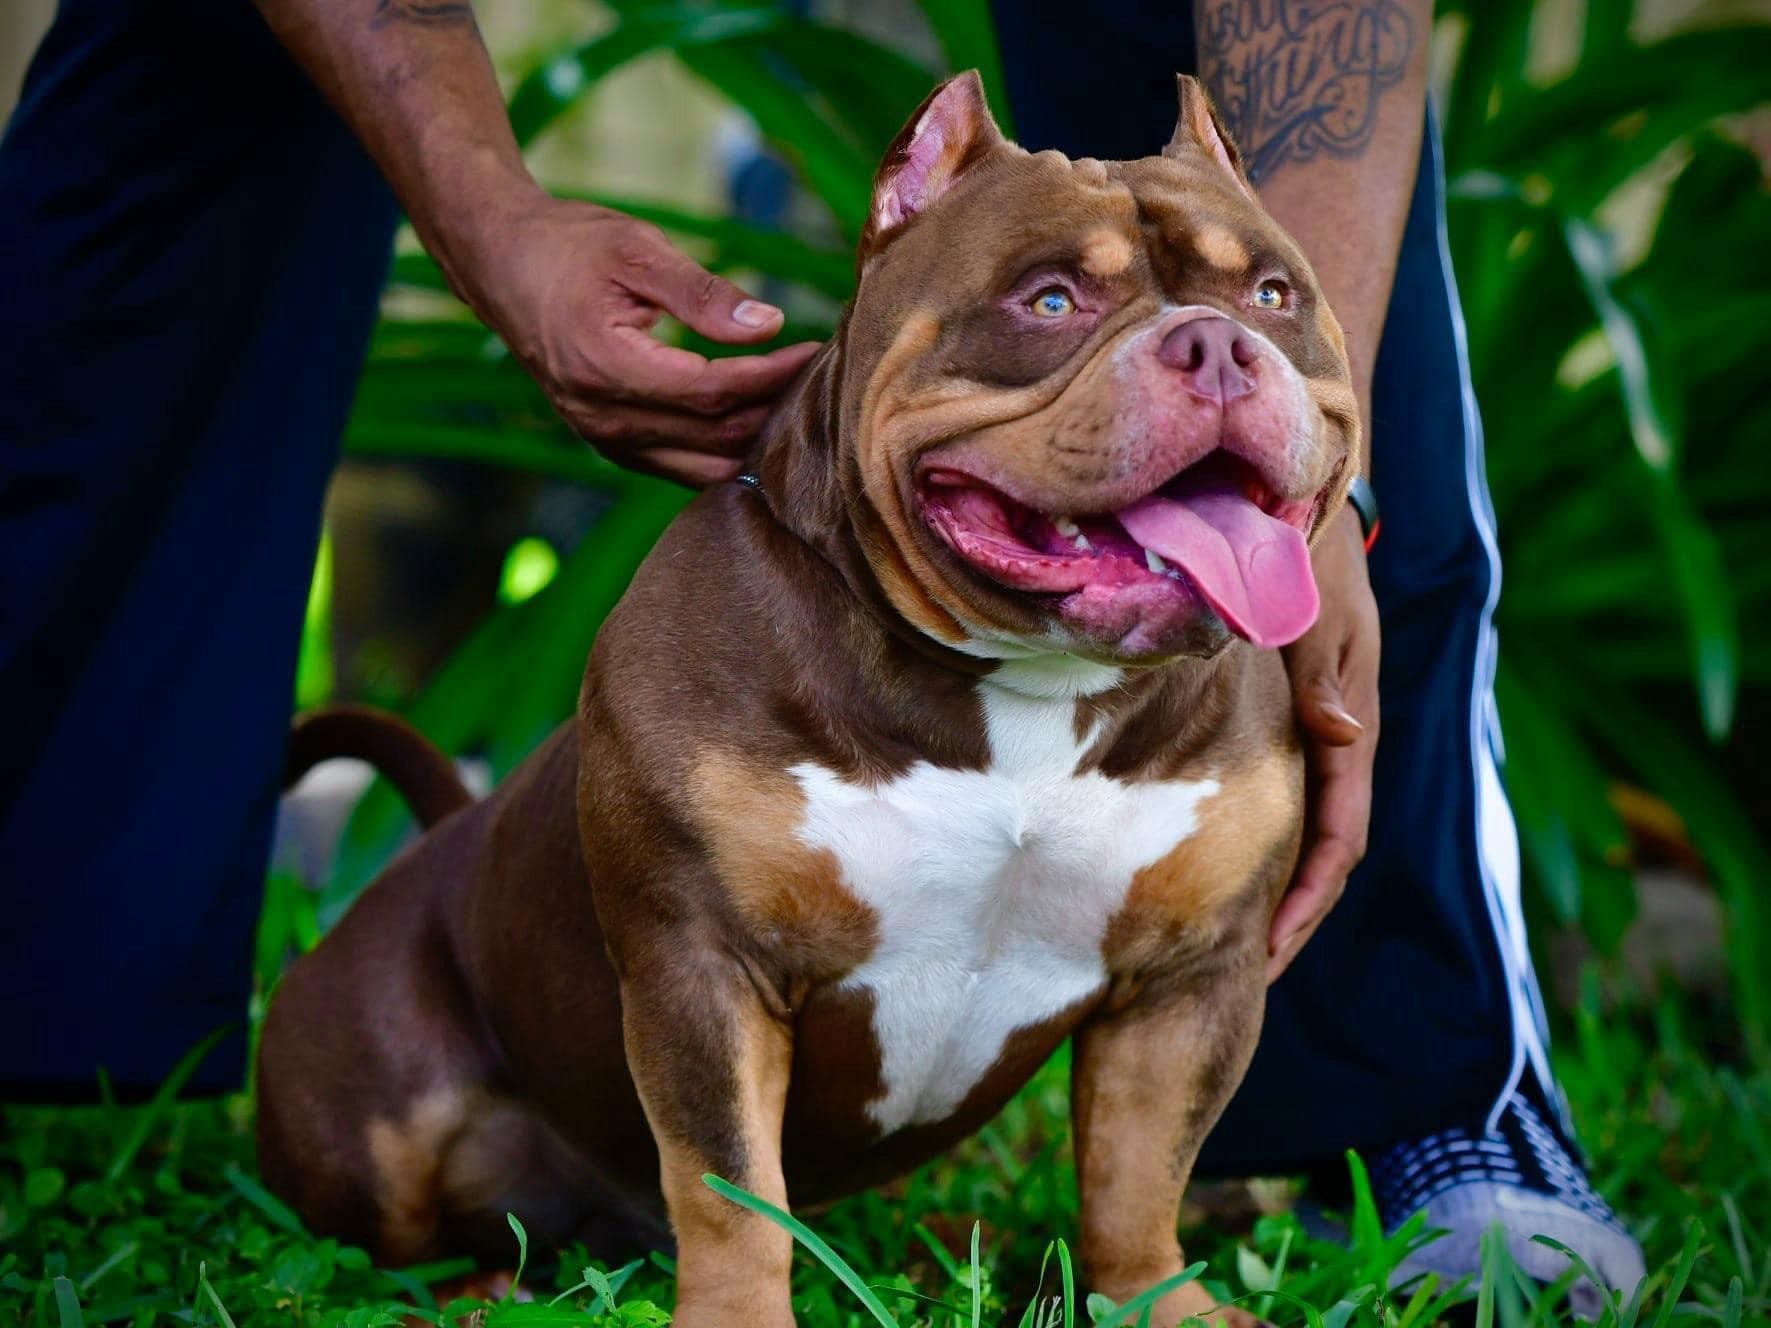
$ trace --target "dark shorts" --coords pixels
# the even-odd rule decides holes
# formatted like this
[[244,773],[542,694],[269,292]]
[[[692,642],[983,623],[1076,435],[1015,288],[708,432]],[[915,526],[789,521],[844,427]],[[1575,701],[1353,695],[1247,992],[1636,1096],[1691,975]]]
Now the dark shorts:
[[[5,1091],[89,1093],[100,1064],[122,1085],[147,1089],[204,1033],[244,1014],[250,951],[320,508],[385,274],[395,206],[368,161],[241,0],[196,0],[173,23],[146,1],[67,0],[0,146],[0,694],[0,917],[0,1017],[9,1034],[0,1074]],[[1336,912],[1273,994],[1267,1031],[1249,1079],[1206,1152],[1216,1170],[1275,1169],[1480,1117],[1539,1043],[1517,906],[1517,855],[1491,752],[1495,558],[1429,134],[1377,374],[1373,464],[1386,522],[1371,568],[1384,620],[1384,718],[1370,853]],[[1173,70],[1192,64],[1181,3],[1084,6],[1005,2],[1002,37],[1022,140],[1095,156],[1142,155],[1164,142],[1174,120]],[[243,1039],[212,1057],[201,1084],[238,1083]]]

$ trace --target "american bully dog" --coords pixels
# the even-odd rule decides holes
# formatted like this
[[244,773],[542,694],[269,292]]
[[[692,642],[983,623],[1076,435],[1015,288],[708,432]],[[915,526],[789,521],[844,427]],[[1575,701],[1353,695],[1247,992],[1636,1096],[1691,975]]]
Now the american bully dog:
[[[1357,458],[1358,422],[1342,334],[1301,251],[1258,203],[1205,94],[1184,77],[1174,138],[1159,156],[1119,163],[1024,151],[999,134],[973,74],[947,82],[914,114],[879,169],[852,305],[764,434],[745,476],[699,495],[661,539],[596,640],[577,712],[487,799],[473,803],[417,735],[358,715],[324,715],[297,732],[296,768],[340,752],[373,756],[434,823],[279,986],[262,1033],[259,1143],[264,1176],[311,1224],[399,1262],[460,1250],[506,1254],[508,1209],[540,1237],[675,1242],[681,1326],[791,1325],[788,1234],[703,1185],[714,1172],[777,1204],[812,1205],[898,1176],[984,1124],[1066,1037],[1074,1038],[1074,1138],[1088,1285],[1121,1301],[1182,1269],[1176,1214],[1197,1151],[1244,1072],[1262,1024],[1267,927],[1299,852],[1304,769],[1279,647],[1306,631],[1318,610],[1308,543],[1341,504]],[[1155,1322],[1223,1309],[1190,1284],[1163,1297]]]

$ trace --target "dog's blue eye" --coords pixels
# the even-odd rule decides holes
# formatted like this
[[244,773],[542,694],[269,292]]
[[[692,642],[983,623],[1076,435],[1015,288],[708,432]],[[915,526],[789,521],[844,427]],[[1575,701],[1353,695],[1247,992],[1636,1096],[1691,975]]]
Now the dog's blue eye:
[[1052,318],[1063,318],[1075,312],[1075,305],[1069,294],[1060,288],[1053,287],[1038,293],[1031,302],[1030,308],[1041,317]]
[[1256,307],[1267,310],[1278,310],[1284,308],[1286,297],[1286,288],[1282,282],[1270,280],[1262,283],[1255,293],[1253,301]]

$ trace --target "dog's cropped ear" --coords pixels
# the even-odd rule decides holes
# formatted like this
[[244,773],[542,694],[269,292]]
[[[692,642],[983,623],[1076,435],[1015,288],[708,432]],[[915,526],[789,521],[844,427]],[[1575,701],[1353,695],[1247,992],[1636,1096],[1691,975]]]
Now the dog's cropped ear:
[[1163,157],[1179,158],[1191,151],[1203,151],[1231,176],[1238,187],[1253,200],[1255,194],[1244,168],[1241,157],[1209,95],[1196,78],[1181,73],[1177,78],[1179,113],[1174,133],[1162,152]]
[[956,75],[940,85],[913,114],[885,154],[875,180],[869,219],[861,240],[860,255],[863,264],[893,239],[906,224],[935,204],[965,173],[1006,143],[989,110],[978,73],[974,70]]

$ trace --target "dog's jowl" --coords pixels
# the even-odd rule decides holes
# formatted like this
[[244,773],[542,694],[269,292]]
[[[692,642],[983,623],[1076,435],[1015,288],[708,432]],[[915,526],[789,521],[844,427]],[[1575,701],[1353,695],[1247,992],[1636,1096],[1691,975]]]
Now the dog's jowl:
[[[1089,1285],[1121,1300],[1178,1271],[1177,1206],[1197,1149],[1244,1072],[1262,1021],[1267,926],[1298,851],[1304,773],[1278,648],[1307,630],[1317,610],[1308,544],[1342,500],[1357,451],[1356,412],[1341,334],[1300,251],[1258,205],[1202,92],[1184,78],[1175,137],[1158,158],[1112,163],[1025,152],[1001,137],[970,74],[944,84],[912,118],[880,168],[853,302],[750,458],[755,481],[707,491],[669,529],[598,637],[577,714],[488,799],[444,814],[282,984],[269,1012],[259,1064],[264,1174],[313,1226],[405,1261],[461,1250],[502,1257],[511,1210],[540,1238],[585,1238],[596,1252],[675,1239],[683,1325],[789,1324],[789,1237],[701,1183],[713,1171],[777,1203],[805,1206],[900,1174],[988,1120],[1065,1037],[1074,1036],[1074,1119]],[[438,757],[364,718],[303,758],[372,745],[435,782]],[[1191,1285],[1158,1305],[1160,1323],[1212,1308]]]

